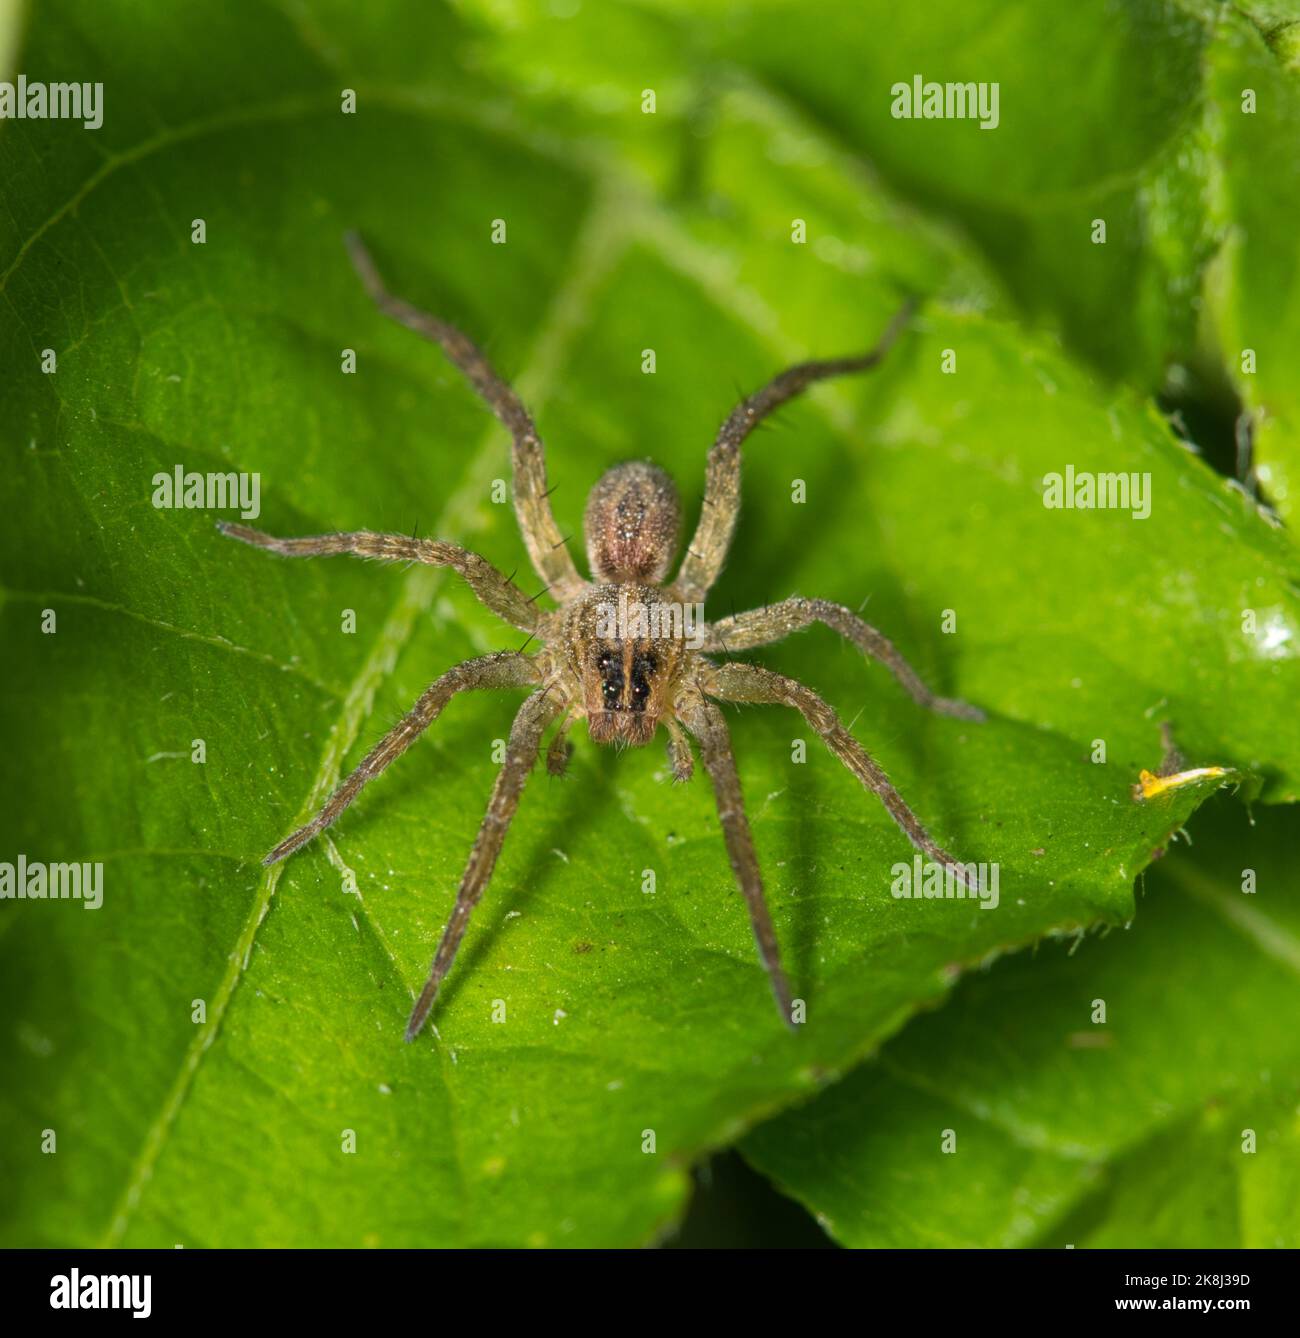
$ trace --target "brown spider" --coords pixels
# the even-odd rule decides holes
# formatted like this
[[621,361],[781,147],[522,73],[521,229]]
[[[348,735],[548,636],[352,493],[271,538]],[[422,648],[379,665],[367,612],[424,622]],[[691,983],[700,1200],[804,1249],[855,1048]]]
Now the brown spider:
[[796,364],[745,400],[726,419],[709,454],[701,519],[674,581],[664,584],[678,544],[681,518],[677,490],[666,472],[651,463],[626,463],[606,471],[589,496],[583,523],[592,582],[581,578],[552,516],[541,442],[528,411],[475,345],[455,327],[390,295],[361,239],[348,235],[350,256],[367,290],[383,312],[443,348],[513,437],[514,505],[531,562],[560,607],[546,612],[483,557],[447,542],[364,532],[283,539],[223,521],[218,528],[233,538],[285,556],[351,555],[452,567],[490,611],[541,644],[536,654],[503,651],[463,661],[434,681],[402,720],[375,746],[311,821],[282,842],[262,860],[268,866],[292,854],[323,830],[434,721],[454,694],[470,689],[533,688],[514,719],[505,756],[429,974],[405,1029],[408,1042],[421,1030],[464,936],[471,912],[483,895],[548,725],[561,721],[545,755],[550,773],[562,774],[571,751],[565,736],[572,720],[586,718],[590,737],[598,743],[647,744],[662,723],[675,780],[689,781],[695,769],[687,733],[695,738],[714,791],[732,868],[748,907],[757,945],[783,1019],[792,1025],[792,1002],[766,902],[725,718],[716,701],[784,704],[798,710],[839,759],[880,801],[915,846],[969,884],[966,871],[934,842],[881,770],[820,696],[795,680],[747,663],[711,661],[706,653],[729,653],[772,643],[815,622],[825,624],[889,668],[914,701],[937,712],[966,720],[984,719],[977,707],[933,695],[889,640],[843,606],[799,597],[692,628],[690,617],[721,573],[739,512],[740,446],[761,419],[818,380],[870,368],[881,360],[910,317],[910,304],[898,313],[875,348],[860,356]]

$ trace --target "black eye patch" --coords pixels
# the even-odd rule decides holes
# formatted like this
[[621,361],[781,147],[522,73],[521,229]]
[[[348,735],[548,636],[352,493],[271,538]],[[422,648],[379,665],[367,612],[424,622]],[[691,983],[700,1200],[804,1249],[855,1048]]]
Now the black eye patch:
[[634,655],[632,666],[632,709],[643,708],[651,693],[650,678],[658,667],[657,659],[652,653]]
[[606,709],[616,709],[621,701],[624,685],[624,678],[621,656],[610,652],[604,652],[598,656],[596,663],[602,679],[602,698]]

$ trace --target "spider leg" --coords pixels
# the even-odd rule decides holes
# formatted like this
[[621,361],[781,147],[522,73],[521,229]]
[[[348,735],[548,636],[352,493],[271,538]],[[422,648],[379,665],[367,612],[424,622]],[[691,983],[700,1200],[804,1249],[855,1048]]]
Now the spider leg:
[[705,491],[700,519],[674,584],[683,602],[701,601],[718,577],[726,557],[738,515],[740,500],[740,447],[748,435],[764,418],[817,381],[838,375],[866,370],[880,362],[898,337],[915,307],[911,300],[899,310],[874,348],[862,355],[828,360],[808,361],[789,368],[739,404],[723,423],[707,458]]
[[822,623],[856,645],[866,655],[884,664],[917,703],[941,715],[981,722],[986,716],[981,709],[959,700],[939,697],[932,692],[887,637],[844,607],[824,600],[807,599],[796,596],[773,605],[721,619],[707,629],[703,650],[705,654],[745,650],[775,642],[816,622]]
[[690,782],[694,774],[694,761],[687,738],[675,719],[667,716],[664,721],[668,735],[667,748],[675,782],[680,783]]
[[584,584],[566,547],[550,506],[543,447],[533,420],[512,388],[494,370],[479,347],[453,325],[390,294],[371,255],[358,235],[350,232],[345,237],[351,260],[367,292],[382,312],[424,338],[436,343],[511,434],[513,445],[514,503],[518,522],[534,568],[558,599],[564,600],[581,590]]
[[698,741],[703,762],[711,780],[733,872],[746,901],[756,942],[782,1019],[793,1028],[791,991],[781,963],[776,935],[764,897],[762,881],[725,718],[719,708],[695,689],[687,689],[676,701],[677,717]]
[[429,565],[450,567],[463,577],[481,603],[505,622],[523,631],[534,632],[542,616],[535,603],[482,556],[465,549],[440,541],[364,531],[294,538],[277,538],[243,525],[222,521],[217,523],[220,532],[250,545],[286,556],[327,556],[345,554],[388,561],[416,562]]
[[504,762],[496,780],[488,806],[461,879],[455,905],[443,933],[426,982],[410,1016],[405,1034],[407,1042],[415,1039],[432,1009],[441,982],[453,963],[472,912],[486,888],[529,775],[540,750],[541,737],[547,727],[565,708],[565,702],[549,698],[545,688],[529,696],[521,707],[512,726]]
[[968,869],[935,843],[876,762],[842,723],[836,713],[819,695],[797,681],[753,665],[735,662],[713,668],[702,686],[709,695],[724,701],[787,705],[799,711],[841,762],[873,793],[916,848],[947,868],[970,890],[976,890]]
[[449,670],[430,685],[407,714],[375,746],[336,790],[314,818],[275,847],[261,862],[269,866],[293,853],[334,822],[367,784],[376,777],[410,746],[437,717],[454,694],[471,689],[491,689],[533,686],[539,681],[539,672],[531,659],[514,652],[500,652],[465,661]]

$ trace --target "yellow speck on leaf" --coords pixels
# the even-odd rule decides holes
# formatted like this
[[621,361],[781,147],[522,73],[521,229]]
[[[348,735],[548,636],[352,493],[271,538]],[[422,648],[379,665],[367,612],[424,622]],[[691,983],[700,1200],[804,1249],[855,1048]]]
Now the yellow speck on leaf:
[[1133,787],[1135,798],[1141,801],[1149,800],[1167,791],[1203,780],[1224,776],[1229,773],[1227,768],[1216,766],[1191,769],[1168,775],[1158,775],[1146,770],[1140,772],[1139,783]]

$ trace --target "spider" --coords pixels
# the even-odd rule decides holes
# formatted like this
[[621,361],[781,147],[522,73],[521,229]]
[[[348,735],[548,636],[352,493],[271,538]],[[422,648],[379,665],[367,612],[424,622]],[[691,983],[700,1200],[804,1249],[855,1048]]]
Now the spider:
[[724,565],[739,512],[741,445],[759,422],[817,380],[871,368],[882,360],[911,317],[911,302],[898,312],[875,347],[862,355],[796,364],[740,403],[724,422],[709,453],[701,517],[675,577],[666,581],[680,538],[681,510],[676,486],[663,469],[644,461],[609,468],[588,496],[583,523],[591,581],[580,576],[551,512],[541,438],[523,404],[474,343],[456,328],[392,295],[359,236],[347,235],[348,251],[364,287],[382,312],[440,347],[511,434],[515,513],[532,565],[560,607],[547,612],[481,555],[442,541],[364,531],[281,539],[239,524],[219,522],[223,534],[285,557],[340,555],[450,567],[494,615],[541,644],[537,652],[502,651],[466,660],[437,678],[334,792],[318,814],[265,855],[264,866],[282,861],[335,822],[366,785],[386,769],[434,722],[453,695],[473,689],[532,689],[513,720],[503,762],[459,885],[456,900],[404,1034],[411,1042],[423,1027],[485,890],[548,727],[560,722],[545,752],[548,772],[562,775],[572,750],[566,734],[574,721],[586,719],[589,735],[597,744],[646,745],[663,725],[674,780],[692,779],[694,739],[712,785],[732,870],[748,908],[757,947],[783,1021],[793,1026],[793,1002],[766,901],[726,721],[717,702],[780,704],[797,710],[864,787],[874,793],[915,847],[969,884],[966,870],[934,842],[882,770],[824,700],[801,682],[752,664],[711,658],[773,643],[815,623],[822,623],[886,666],[917,703],[942,715],[976,721],[985,718],[976,706],[934,695],[888,639],[842,605],[799,596],[692,628],[682,611],[700,607]]

